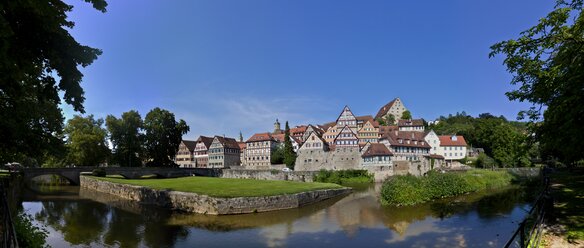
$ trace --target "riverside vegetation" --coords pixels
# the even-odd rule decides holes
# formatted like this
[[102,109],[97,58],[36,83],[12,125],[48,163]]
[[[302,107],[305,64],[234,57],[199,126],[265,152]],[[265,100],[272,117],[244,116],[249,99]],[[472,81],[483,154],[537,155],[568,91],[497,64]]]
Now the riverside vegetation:
[[315,175],[314,181],[319,182],[328,183],[332,183],[344,185],[350,184],[371,183],[373,182],[373,175],[368,172],[369,171],[363,170],[347,170],[337,171],[321,170]]
[[413,205],[426,202],[435,199],[463,194],[488,189],[497,188],[510,185],[514,177],[506,171],[471,170],[463,173],[441,173],[433,171],[429,172],[427,176],[421,177],[416,177],[411,175],[397,176],[388,180],[383,184],[381,194],[381,203],[384,205],[401,206],[406,205]]

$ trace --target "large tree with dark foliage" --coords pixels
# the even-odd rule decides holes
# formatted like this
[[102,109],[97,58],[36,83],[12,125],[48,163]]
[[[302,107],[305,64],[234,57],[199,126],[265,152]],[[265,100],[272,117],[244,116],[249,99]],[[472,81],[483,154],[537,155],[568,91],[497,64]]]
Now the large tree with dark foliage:
[[[0,163],[13,161],[26,156],[37,158],[48,151],[64,146],[62,140],[58,137],[63,129],[63,116],[59,107],[62,98],[58,94],[62,92],[63,100],[77,111],[83,113],[84,92],[80,85],[83,76],[77,66],[88,66],[101,54],[100,50],[79,44],[68,32],[75,26],[73,22],[66,18],[72,7],[59,0],[35,1],[5,0],[0,2]],[[101,12],[105,12],[107,4],[104,0],[84,0]]]
[[106,162],[109,156],[110,151],[106,143],[107,131],[102,127],[104,122],[103,119],[96,119],[91,115],[83,117],[77,115],[68,121],[64,131],[66,135],[67,159],[67,163],[79,166],[97,166],[101,163]]
[[170,159],[176,155],[179,146],[182,140],[182,136],[189,131],[189,127],[184,120],[176,121],[173,113],[156,107],[147,114],[144,121],[145,139],[145,146],[146,156],[149,160],[146,166],[153,166],[174,167],[177,165]]
[[110,140],[113,146],[112,162],[121,165],[119,166],[138,167],[142,166],[141,154],[143,156],[143,146],[144,136],[141,132],[143,126],[143,122],[141,116],[137,111],[132,110],[122,114],[121,118],[119,119],[112,115],[108,115],[106,119],[106,126],[110,134]]
[[519,85],[518,89],[506,93],[510,100],[527,101],[533,104],[531,108],[518,114],[520,118],[529,118],[532,122],[531,129],[540,145],[543,157],[558,159],[567,164],[573,164],[584,159],[581,146],[584,135],[584,93],[584,18],[582,14],[583,0],[575,0],[571,1],[559,0],[552,12],[540,20],[538,24],[521,33],[519,38],[505,41],[492,45],[490,57],[500,53],[505,57],[504,62],[509,72],[513,74],[512,85]]

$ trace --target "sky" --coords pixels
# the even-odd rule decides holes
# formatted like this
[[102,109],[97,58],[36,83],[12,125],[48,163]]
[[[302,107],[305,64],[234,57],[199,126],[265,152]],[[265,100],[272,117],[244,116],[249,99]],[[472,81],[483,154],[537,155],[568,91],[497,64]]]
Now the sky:
[[[490,46],[497,42],[517,37],[553,9],[554,0],[397,1],[293,0],[242,0],[108,1],[107,13],[101,13],[81,0],[64,0],[75,7],[68,17],[76,23],[70,33],[81,44],[101,49],[104,53],[91,65],[82,69],[86,113],[102,118],[110,114],[119,117],[124,111],[137,110],[144,117],[151,108],[161,107],[174,113],[177,119],[185,119],[191,130],[182,138],[193,140],[200,135],[224,135],[238,138],[240,130],[246,139],[254,133],[272,131],[274,120],[289,121],[291,126],[335,121],[344,106],[348,105],[355,115],[375,115],[381,106],[398,96],[415,117],[430,120],[464,111],[473,116],[487,112],[515,120],[518,111],[528,108],[528,103],[510,102],[504,93],[517,87],[509,84],[512,77],[506,70],[502,55],[489,59]],[[65,116],[69,119],[74,113],[70,107],[63,105]]]

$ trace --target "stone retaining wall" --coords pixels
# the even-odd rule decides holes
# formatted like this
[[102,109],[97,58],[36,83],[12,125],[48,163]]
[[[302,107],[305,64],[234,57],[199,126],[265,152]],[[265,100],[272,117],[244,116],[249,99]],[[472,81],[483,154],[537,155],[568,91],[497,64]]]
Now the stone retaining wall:
[[315,171],[296,171],[284,172],[280,170],[258,170],[236,169],[224,169],[221,177],[224,178],[250,179],[265,180],[286,180],[291,181],[310,182],[314,182],[314,176],[319,172]]
[[347,194],[351,192],[350,188],[319,190],[287,195],[283,195],[259,197],[247,197],[225,198],[212,197],[193,193],[164,190],[160,190],[139,186],[115,183],[92,178],[90,177],[80,176],[81,187],[115,195],[119,197],[136,201],[145,204],[151,204],[182,211],[214,215],[237,214],[272,211],[277,210],[295,208],[327,199],[338,196]]

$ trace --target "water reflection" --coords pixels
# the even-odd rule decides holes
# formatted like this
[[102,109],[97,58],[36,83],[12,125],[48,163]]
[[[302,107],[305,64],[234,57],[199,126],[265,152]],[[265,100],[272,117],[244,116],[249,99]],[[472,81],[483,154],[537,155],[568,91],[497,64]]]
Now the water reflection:
[[331,246],[338,247],[418,246],[469,247],[479,247],[500,246],[516,226],[516,222],[524,216],[529,196],[523,189],[513,188],[446,199],[411,207],[381,207],[377,197],[380,185],[368,185],[345,197],[336,198],[297,209],[242,215],[217,216],[172,212],[158,207],[145,205],[121,199],[111,195],[74,187],[62,187],[50,193],[44,188],[26,192],[23,205],[26,211],[34,215],[37,222],[46,226],[51,233],[50,242],[55,247],[78,245],[84,247],[190,247],[194,245],[209,247],[237,246],[242,247],[255,247],[259,246],[276,247],[284,246],[297,247]]

